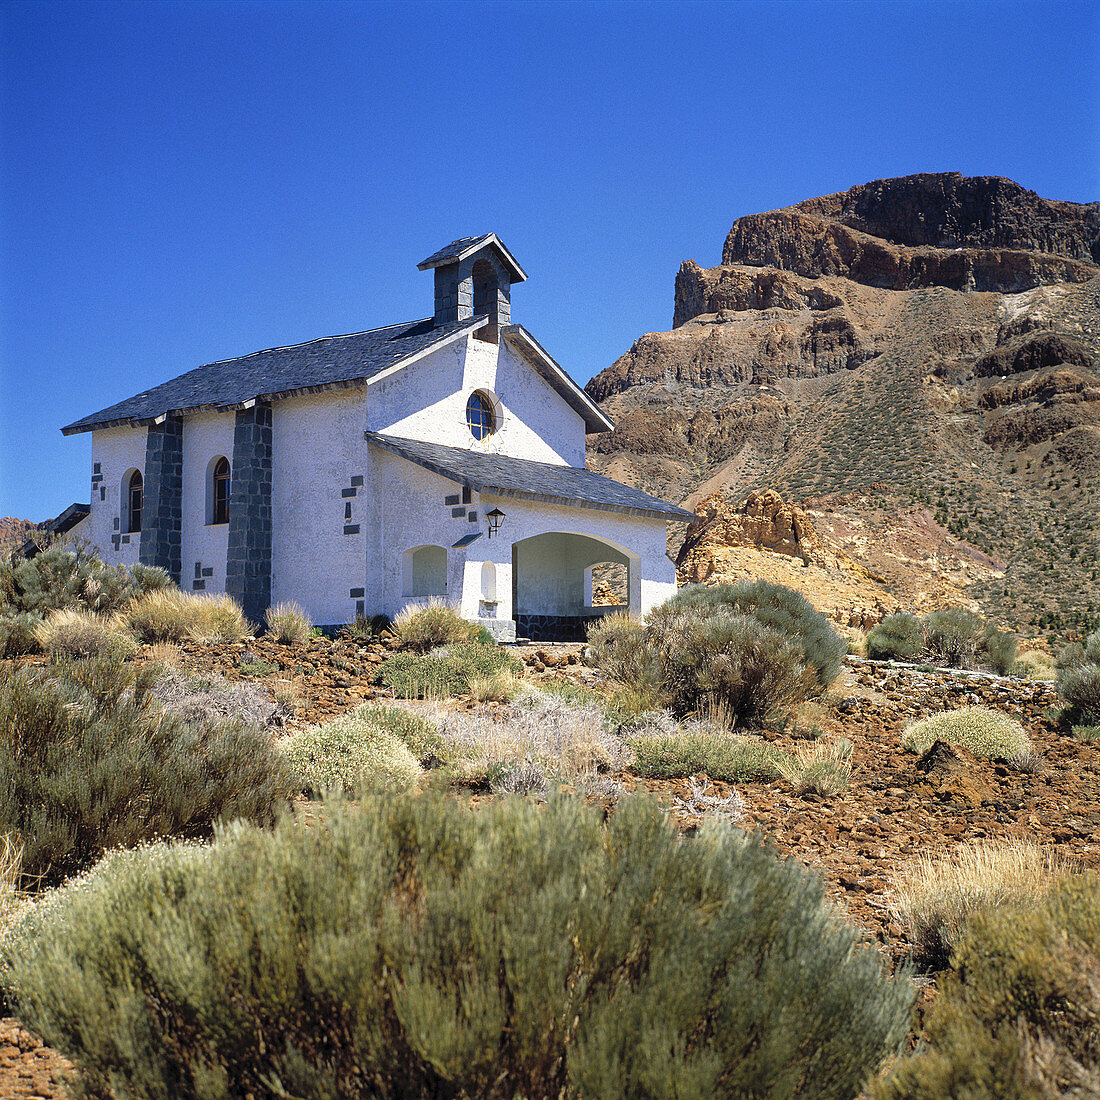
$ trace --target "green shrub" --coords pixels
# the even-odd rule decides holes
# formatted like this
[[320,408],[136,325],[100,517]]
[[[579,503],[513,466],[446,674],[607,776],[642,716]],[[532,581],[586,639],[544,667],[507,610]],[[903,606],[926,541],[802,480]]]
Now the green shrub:
[[1029,680],[1048,681],[1056,680],[1056,672],[1054,660],[1045,652],[1038,650],[1031,650],[1020,653],[1009,672],[1013,676]]
[[433,598],[422,604],[406,606],[394,619],[392,628],[403,647],[419,652],[423,652],[457,643],[469,643],[478,639],[482,628],[478,624],[462,618],[456,607],[441,599]]
[[41,617],[56,609],[78,609],[105,615],[115,612],[136,596],[168,587],[172,582],[165,570],[138,564],[131,566],[107,566],[95,553],[83,548],[74,549],[59,546],[44,550],[32,558],[0,563],[0,605],[9,613],[29,612]]
[[296,731],[283,741],[280,746],[295,769],[305,792],[316,795],[329,792],[350,793],[362,788],[383,787],[396,791],[406,790],[414,784],[421,770],[416,758],[402,740],[387,728],[385,721],[377,721],[378,710],[369,706],[362,706],[333,720]]
[[913,990],[905,975],[889,980],[877,953],[827,905],[820,879],[730,827],[707,826],[691,844],[679,840],[658,805],[628,798],[609,819],[579,799],[501,799],[473,813],[448,797],[371,798],[361,809],[333,807],[321,829],[282,821],[273,832],[233,825],[205,850],[187,847],[132,854],[57,900],[3,947],[19,1018],[78,1064],[88,1093],[107,1097],[121,1081],[130,1097],[286,1096],[320,1098],[476,1097],[491,1100],[609,1097],[851,1098],[906,1033]]
[[369,710],[369,720],[379,728],[401,741],[411,752],[422,768],[449,763],[454,755],[453,747],[449,741],[441,736],[439,731],[433,723],[401,707],[374,706],[360,708],[360,714]]
[[1009,675],[1015,664],[1018,652],[1018,641],[1013,633],[997,629],[994,625],[986,623],[979,638],[978,651],[981,662],[984,666],[1002,676]]
[[957,607],[934,612],[925,617],[925,646],[931,656],[947,667],[958,668],[970,668],[974,666],[985,625],[980,616],[965,608]]
[[312,638],[313,623],[299,604],[292,602],[282,602],[269,608],[265,614],[265,621],[269,632],[275,640],[283,644],[304,644]]
[[252,631],[240,607],[227,595],[186,594],[176,589],[166,589],[151,592],[132,601],[119,614],[120,620],[144,642],[151,643],[192,641],[205,642],[234,642],[252,636]]
[[496,645],[487,646],[476,643],[452,644],[432,653],[398,653],[386,659],[379,668],[376,679],[400,698],[445,698],[468,693],[472,678],[487,677],[504,670],[520,675],[524,667],[519,659]]
[[1032,743],[1020,723],[1004,715],[980,706],[969,706],[939,713],[909,723],[903,732],[902,745],[907,750],[919,754],[925,752],[935,740],[941,740],[964,748],[976,755],[1016,763],[1025,760],[1033,754]]
[[847,644],[833,629],[826,618],[801,594],[787,587],[760,580],[714,586],[688,585],[647,617],[647,621],[660,630],[666,615],[674,615],[681,610],[692,609],[714,612],[721,608],[733,614],[750,615],[767,627],[796,642],[806,663],[814,672],[818,687],[824,690],[839,674]]
[[30,612],[5,613],[0,616],[0,657],[8,658],[38,652],[40,647],[35,632],[42,619],[38,616]]
[[898,1063],[891,1076],[874,1084],[874,1100],[965,1100],[988,1097],[1000,1100],[1036,1100],[1095,1097],[1100,1077],[1100,878],[1096,873],[1062,876],[1037,907],[1023,908],[1009,904],[974,915],[942,981],[928,1017],[928,1045]]
[[869,658],[880,660],[896,659],[906,661],[914,660],[921,655],[924,645],[923,631],[920,619],[909,613],[899,612],[886,617],[872,629],[866,640],[866,651]]
[[631,771],[644,778],[683,778],[703,772],[711,779],[729,782],[777,779],[781,773],[779,765],[782,752],[760,738],[697,729],[660,736],[628,738],[628,743],[636,755]]
[[288,768],[263,734],[243,726],[187,723],[181,716],[165,714],[149,695],[157,673],[102,659],[40,669],[0,668],[0,832],[17,836],[23,844],[23,873],[53,883],[88,866],[108,848],[133,845],[159,836],[205,836],[221,816],[271,822],[281,801],[292,791]]
[[77,610],[61,609],[50,613],[35,629],[35,637],[42,649],[52,656],[76,659],[100,657],[117,660],[123,660],[134,656],[138,647],[132,636],[116,625],[96,614]]

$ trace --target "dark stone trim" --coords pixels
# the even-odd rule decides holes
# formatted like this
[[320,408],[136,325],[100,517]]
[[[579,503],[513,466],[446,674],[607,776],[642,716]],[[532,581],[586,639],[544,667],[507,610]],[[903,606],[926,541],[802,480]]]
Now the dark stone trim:
[[357,492],[356,488],[346,488],[341,491],[341,496],[344,498],[352,498],[357,496]]
[[346,501],[345,506],[344,516],[345,520],[350,520],[352,514],[351,503]]
[[177,585],[181,583],[182,557],[183,420],[178,417],[166,417],[162,422],[148,425],[143,488],[143,497],[139,557],[140,563],[165,569]]
[[106,487],[101,485],[100,488],[100,498],[101,502],[105,502]]
[[93,464],[93,473],[97,475],[101,475],[101,463],[97,462]]
[[121,543],[124,545],[128,545],[131,541],[130,534],[126,534],[121,536]]
[[196,561],[194,564],[194,577],[197,579],[202,576],[202,566],[201,561]]
[[214,573],[213,567],[204,567],[201,574],[203,578],[209,578],[213,577]]
[[587,626],[601,617],[604,613],[582,616],[569,616],[541,615],[516,613],[514,617],[518,636],[527,638],[534,642],[570,642],[587,640]]
[[477,522],[478,518],[478,513],[475,511],[470,511],[467,516],[468,522],[472,523]]
[[345,525],[342,532],[346,535],[354,535],[360,533],[360,525],[356,524],[351,525]]
[[465,517],[466,513],[466,507],[455,507],[451,509],[451,514],[453,518]]
[[113,529],[118,532],[120,528],[120,521],[119,517],[114,517],[113,522]]
[[451,494],[446,496],[445,497],[445,506],[454,506],[460,504],[460,498],[459,494]]
[[363,475],[355,475],[350,480],[350,487],[364,487],[364,479]]
[[357,588],[351,588],[349,592],[350,598],[362,598],[365,594],[365,589],[361,587]]
[[270,403],[257,401],[252,408],[237,410],[234,431],[225,591],[241,605],[247,619],[261,623],[271,600],[272,529],[272,416]]
[[196,591],[205,590],[205,581],[202,579],[195,579],[192,583],[192,588]]
[[358,600],[356,603],[356,616],[365,616],[365,600]]

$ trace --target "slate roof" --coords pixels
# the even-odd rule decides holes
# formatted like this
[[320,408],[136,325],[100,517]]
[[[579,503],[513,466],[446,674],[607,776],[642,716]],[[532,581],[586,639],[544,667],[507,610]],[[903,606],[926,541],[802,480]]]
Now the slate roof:
[[526,280],[526,274],[494,232],[479,236],[463,238],[452,242],[418,264],[418,269],[422,271],[456,262],[490,242],[497,247],[512,270],[512,282],[521,282]]
[[682,521],[694,521],[695,514],[587,469],[509,457],[385,435],[368,431],[363,434],[369,442],[425,468],[478,491],[496,495],[517,496],[571,506],[629,513]]
[[438,325],[431,319],[407,322],[349,335],[328,337],[288,347],[270,349],[202,366],[140,394],[67,425],[61,431],[67,435],[188,410],[236,405],[255,398],[323,388],[335,388],[370,378],[389,367],[487,323],[487,317],[480,316]]

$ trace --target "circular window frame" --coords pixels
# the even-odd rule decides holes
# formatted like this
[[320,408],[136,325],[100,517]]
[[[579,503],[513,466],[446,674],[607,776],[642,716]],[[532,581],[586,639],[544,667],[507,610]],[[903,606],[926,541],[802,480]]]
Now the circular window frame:
[[[499,427],[499,418],[496,402],[492,394],[480,389],[472,392],[466,404],[466,425],[475,441],[482,442],[496,433]],[[480,416],[475,415],[475,401],[477,404],[476,409]]]

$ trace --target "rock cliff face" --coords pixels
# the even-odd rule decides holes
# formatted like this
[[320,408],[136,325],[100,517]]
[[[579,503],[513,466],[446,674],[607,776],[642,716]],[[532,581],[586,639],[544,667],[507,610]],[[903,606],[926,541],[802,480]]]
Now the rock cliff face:
[[[676,275],[673,330],[646,334],[586,387],[617,421],[617,431],[590,440],[590,466],[691,506],[719,495],[725,513],[741,515],[750,493],[773,488],[792,506],[810,497],[839,499],[838,544],[862,560],[870,554],[897,594],[906,589],[905,570],[889,565],[893,559],[932,578],[920,591],[951,593],[938,582],[937,552],[875,556],[876,530],[860,522],[861,496],[874,486],[876,515],[891,496],[900,515],[915,508],[931,522],[917,541],[949,557],[964,545],[973,565],[952,572],[954,595],[1016,622],[1066,630],[1100,615],[1100,491],[1096,445],[1100,430],[1100,205],[1048,201],[1008,180],[949,173],[880,180],[781,210],[737,218],[726,239],[721,264],[708,270],[687,259]],[[690,575],[721,575],[719,544],[728,535],[730,553],[775,554],[774,547],[747,548],[723,520],[680,562]]]

